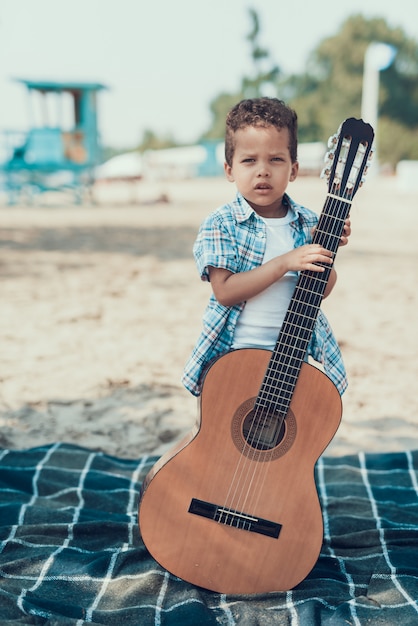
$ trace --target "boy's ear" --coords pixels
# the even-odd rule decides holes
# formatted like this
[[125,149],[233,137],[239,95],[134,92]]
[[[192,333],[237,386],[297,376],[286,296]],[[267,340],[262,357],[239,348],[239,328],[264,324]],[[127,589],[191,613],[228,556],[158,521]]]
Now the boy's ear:
[[224,163],[224,169],[226,177],[229,182],[234,182],[234,178],[232,172],[232,166],[228,165],[225,161]]
[[298,172],[299,168],[299,164],[300,163],[296,162],[292,164],[291,173],[289,179],[290,182],[292,182],[296,179]]

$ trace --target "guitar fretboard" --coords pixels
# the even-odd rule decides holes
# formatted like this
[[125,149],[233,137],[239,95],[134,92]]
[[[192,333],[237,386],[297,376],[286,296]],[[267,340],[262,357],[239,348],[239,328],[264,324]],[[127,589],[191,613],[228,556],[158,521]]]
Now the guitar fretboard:
[[[255,403],[255,410],[276,412],[283,417],[287,414],[302,364],[304,360],[321,304],[332,266],[321,264],[324,269],[323,273],[306,270],[301,272],[281,329],[280,333]],[[344,226],[344,222],[350,212],[351,198],[338,198],[333,194],[328,194],[326,201],[313,237],[314,242],[333,252],[335,258]]]

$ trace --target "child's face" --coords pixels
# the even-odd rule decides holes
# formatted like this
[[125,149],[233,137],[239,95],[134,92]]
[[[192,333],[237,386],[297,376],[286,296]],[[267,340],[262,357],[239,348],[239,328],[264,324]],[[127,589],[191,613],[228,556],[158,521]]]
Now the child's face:
[[292,163],[289,148],[289,132],[287,128],[279,130],[274,127],[248,126],[235,132],[235,149],[232,166],[225,164],[225,172],[228,180],[235,183],[238,190],[245,198],[256,212],[265,217],[276,217],[282,214],[282,199],[287,187],[288,183],[296,178],[298,170],[298,163]]

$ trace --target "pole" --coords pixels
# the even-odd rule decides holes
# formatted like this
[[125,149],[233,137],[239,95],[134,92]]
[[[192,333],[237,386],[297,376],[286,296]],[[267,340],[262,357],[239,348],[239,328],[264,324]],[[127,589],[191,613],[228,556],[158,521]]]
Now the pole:
[[361,112],[361,116],[364,121],[371,124],[375,131],[374,150],[374,156],[375,172],[378,167],[377,140],[378,111],[379,107],[379,84],[380,72],[390,66],[396,54],[396,48],[390,45],[379,42],[371,42],[366,50],[364,61],[363,84]]

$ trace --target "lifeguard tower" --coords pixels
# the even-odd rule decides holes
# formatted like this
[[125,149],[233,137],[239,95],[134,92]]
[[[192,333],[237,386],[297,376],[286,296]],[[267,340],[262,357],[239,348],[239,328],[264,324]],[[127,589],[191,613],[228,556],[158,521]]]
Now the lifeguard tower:
[[100,161],[101,153],[99,139],[97,117],[97,93],[107,87],[103,84],[82,82],[59,82],[16,79],[27,88],[29,108],[29,130],[23,132],[8,130],[3,131],[1,140],[2,144],[3,161],[0,166],[4,174],[4,181],[10,204],[15,204],[21,195],[30,201],[33,195],[46,191],[60,191],[69,189],[74,192],[76,201],[80,202],[86,188],[89,188],[94,180],[94,169]]

